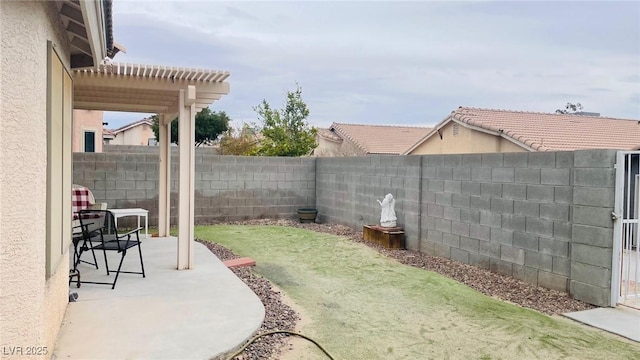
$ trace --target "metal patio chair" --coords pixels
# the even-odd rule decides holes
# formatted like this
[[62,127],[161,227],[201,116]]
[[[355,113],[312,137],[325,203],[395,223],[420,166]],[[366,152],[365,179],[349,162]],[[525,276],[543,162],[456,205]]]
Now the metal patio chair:
[[[93,193],[86,187],[77,184],[73,184],[72,189],[72,211],[73,215],[72,226],[72,239],[74,246],[74,250],[73,267],[72,271],[77,273],[77,266],[80,262],[95,266],[97,270],[98,268],[95,252],[92,249],[93,262],[81,260],[78,248],[83,239],[80,223],[78,216],[78,212],[85,209],[102,210],[106,210],[108,204],[104,203],[96,203]],[[89,248],[84,248],[83,251],[90,250]]]
[[[107,282],[80,281],[84,283],[112,285],[112,289],[114,289],[120,273],[139,274],[146,278],[139,236],[140,227],[125,233],[120,233],[116,227],[114,215],[108,210],[97,210],[88,209],[79,211],[78,216],[81,224],[83,240],[83,245],[80,250],[80,256],[85,249],[103,251],[107,276],[112,272],[116,273],[113,283]],[[125,271],[121,270],[123,262],[128,250],[134,247],[138,247],[138,252],[140,261],[141,271]],[[114,251],[121,255],[118,267],[116,271],[110,270],[107,257],[107,251]],[[96,243],[96,245],[91,246],[92,243]]]

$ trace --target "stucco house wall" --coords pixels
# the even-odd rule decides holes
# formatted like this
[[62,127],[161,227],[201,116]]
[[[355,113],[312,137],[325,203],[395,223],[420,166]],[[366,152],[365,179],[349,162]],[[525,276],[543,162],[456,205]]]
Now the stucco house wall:
[[318,137],[318,146],[314,152],[314,156],[323,157],[357,156],[363,156],[367,154],[351,142],[347,139],[343,139],[342,141],[338,142],[326,139],[322,137]]
[[322,157],[351,156],[363,156],[367,154],[352,143],[347,139],[342,140],[339,144],[333,141],[321,138],[318,142],[318,146],[315,150],[313,155]]
[[143,123],[138,125],[122,131],[121,132],[117,132],[115,138],[111,140],[110,144],[115,145],[148,145],[148,139],[155,139],[155,135],[151,127],[147,123]]
[[95,134],[95,152],[102,152],[103,138],[103,111],[85,110],[78,110],[74,109],[73,114],[74,119],[73,124],[72,146],[73,152],[84,152],[85,148],[85,142],[84,131],[93,131]]
[[525,152],[527,150],[503,138],[471,129],[452,121],[440,129],[441,139],[438,134],[433,135],[422,144],[415,148],[409,155],[443,154],[461,154],[484,153],[502,153]]
[[[47,347],[44,355],[29,358],[50,358],[68,301],[68,287],[69,253],[65,253],[50,277],[46,276],[47,161],[47,107],[48,41],[52,41],[65,66],[69,68],[69,44],[54,3],[37,1],[1,1],[0,6],[1,82],[0,121],[0,211],[0,288],[0,347],[21,346]],[[3,358],[23,357],[3,354]]]

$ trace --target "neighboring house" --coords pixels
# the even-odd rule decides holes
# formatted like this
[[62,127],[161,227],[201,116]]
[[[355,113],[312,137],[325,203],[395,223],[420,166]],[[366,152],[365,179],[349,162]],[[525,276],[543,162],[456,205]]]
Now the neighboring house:
[[73,109],[73,121],[72,148],[73,152],[102,152],[103,136],[104,136],[103,127],[103,111],[85,110],[81,110]]
[[115,137],[115,134],[110,130],[106,128],[103,128],[102,131],[103,144],[108,146]]
[[149,119],[146,118],[141,120],[131,123],[114,130],[109,130],[115,137],[109,141],[109,145],[154,145],[156,140],[155,135],[152,129],[153,122]]
[[437,125],[425,136],[402,154],[442,154],[519,152],[530,151],[566,151],[582,149],[613,149],[628,150],[637,149],[640,145],[640,120],[620,119],[589,115],[544,113],[486,109],[459,107]]
[[427,135],[432,128],[420,127],[394,126],[348,124],[333,123],[329,129],[319,129],[317,139],[318,145],[314,152],[314,156],[322,156],[326,157],[341,156],[358,156],[378,154],[393,155],[397,155],[402,154],[406,151],[419,140]]
[[74,94],[74,69],[97,66],[100,61],[115,54],[112,31],[111,1],[0,1],[0,100],[0,225],[0,335],[3,358],[18,358],[29,357],[28,351],[35,353],[35,358],[49,358],[53,352],[56,338],[68,303],[69,247],[71,237],[72,123]]

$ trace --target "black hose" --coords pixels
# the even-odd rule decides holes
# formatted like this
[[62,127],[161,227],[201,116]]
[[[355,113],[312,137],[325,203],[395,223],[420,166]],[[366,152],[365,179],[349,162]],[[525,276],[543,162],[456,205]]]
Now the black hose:
[[311,338],[305,335],[295,332],[284,330],[273,330],[275,331],[270,331],[257,335],[252,338],[247,342],[237,351],[225,359],[230,360],[239,355],[252,343],[259,338],[267,335],[278,334],[280,333],[285,334],[293,335],[301,337],[311,342],[317,346],[330,360],[336,360],[329,353],[328,351],[323,348],[320,344]]

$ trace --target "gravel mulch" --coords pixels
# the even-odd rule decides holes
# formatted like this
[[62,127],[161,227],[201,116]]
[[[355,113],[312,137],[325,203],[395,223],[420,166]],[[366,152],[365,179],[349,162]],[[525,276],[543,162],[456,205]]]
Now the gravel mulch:
[[[342,225],[332,224],[301,223],[289,219],[262,219],[228,223],[235,225],[276,225],[300,228],[347,237],[353,241],[362,243],[399,262],[408,265],[436,272],[442,275],[460,282],[484,294],[550,315],[557,315],[569,312],[591,309],[596,307],[572,298],[565,293],[536,286],[514,278],[462,263],[409,250],[400,250],[388,249],[363,240],[361,232]],[[268,281],[254,274],[248,268],[232,269],[260,298],[265,306],[266,316],[259,333],[274,329],[293,330],[299,318],[292,309],[281,301],[279,292],[272,289]],[[274,335],[260,339],[250,346],[244,354],[236,359],[263,359],[276,356],[286,344],[286,335]],[[229,250],[217,244],[201,241],[223,261],[238,257]]]
[[[293,309],[282,302],[280,292],[273,289],[270,282],[264,278],[257,275],[248,267],[230,269],[261,299],[265,309],[265,317],[263,322],[257,333],[263,333],[272,330],[284,330],[295,331],[295,326],[299,318]],[[286,339],[289,335],[281,334],[275,334],[259,338],[245,349],[242,354],[234,358],[237,360],[254,360],[276,358],[282,351],[287,344]],[[211,251],[222,261],[238,258],[232,251],[218,244],[197,239]]]

